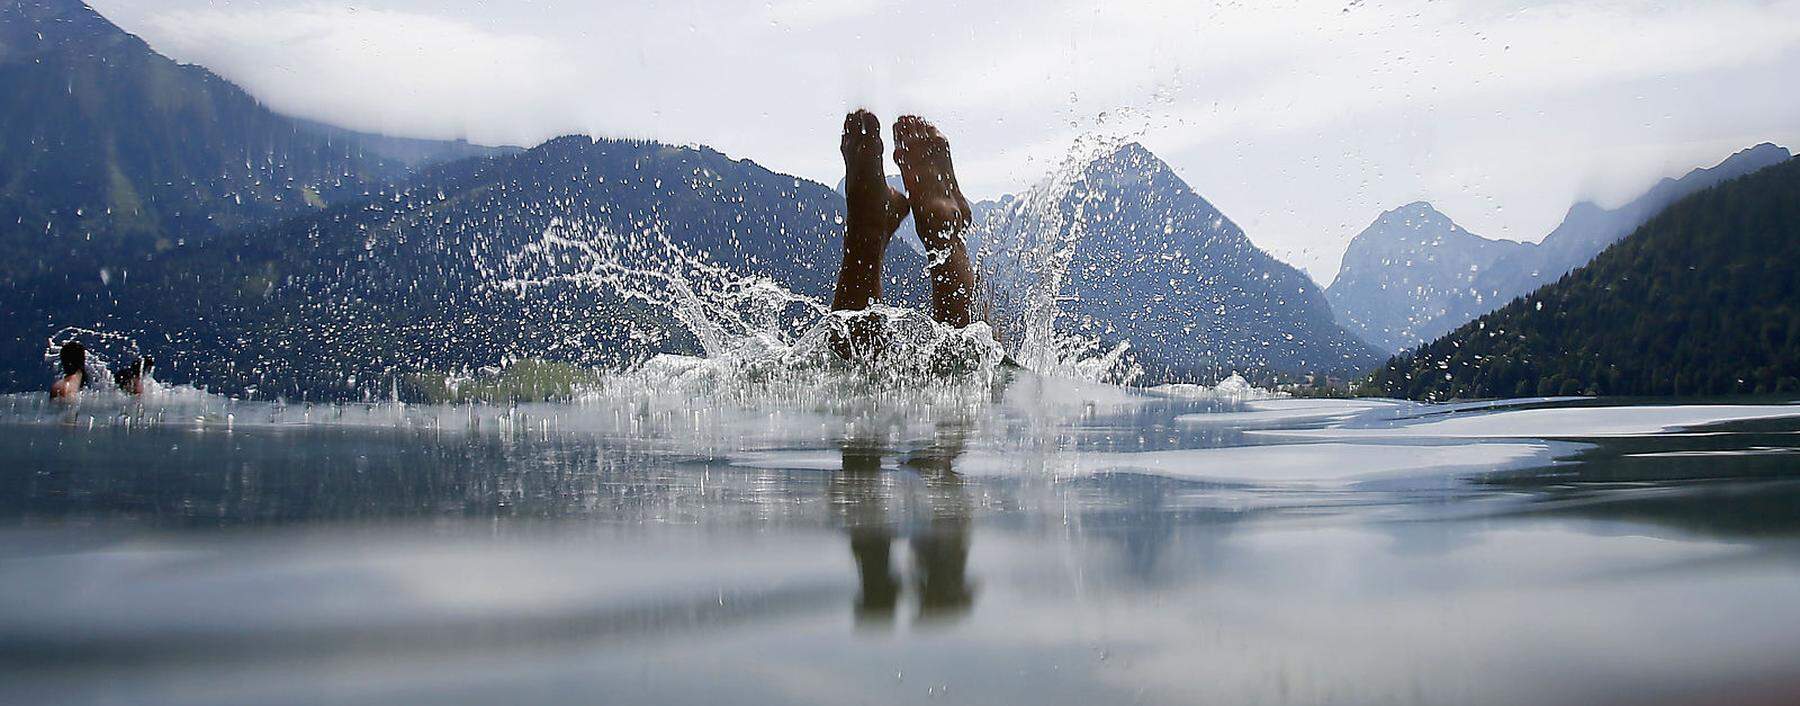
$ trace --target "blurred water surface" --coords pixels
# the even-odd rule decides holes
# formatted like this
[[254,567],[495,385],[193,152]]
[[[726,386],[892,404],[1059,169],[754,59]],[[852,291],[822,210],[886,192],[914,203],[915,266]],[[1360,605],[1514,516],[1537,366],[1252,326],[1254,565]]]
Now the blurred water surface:
[[0,700],[9,703],[1042,703],[1791,703],[1800,691],[1800,408],[1791,405],[1623,406],[1547,399],[1442,407],[1380,401],[1291,400],[1183,389],[1138,390],[1021,376],[975,394],[795,404],[639,398],[519,406],[281,405],[201,397],[177,402],[96,402],[70,410],[15,396],[0,422]]

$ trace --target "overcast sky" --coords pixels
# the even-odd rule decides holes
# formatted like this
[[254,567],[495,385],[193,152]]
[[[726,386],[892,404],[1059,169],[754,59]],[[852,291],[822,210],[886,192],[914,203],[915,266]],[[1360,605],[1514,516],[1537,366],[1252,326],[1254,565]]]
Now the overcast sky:
[[934,118],[950,136],[969,195],[984,198],[1023,189],[1046,173],[1078,133],[1104,125],[1132,132],[1265,248],[1328,284],[1348,240],[1386,209],[1424,198],[1479,235],[1540,240],[1578,198],[1617,205],[1655,182],[1764,140],[1800,148],[1800,0],[1588,1],[1465,0],[1457,2],[1120,0],[945,1],[941,0],[757,0],[752,2],[580,0],[89,0],[101,12],[177,60],[204,65],[242,85],[279,111],[375,132],[525,145],[571,132],[706,145],[832,185],[841,175],[836,136],[845,109],[867,105],[888,121],[905,111]]

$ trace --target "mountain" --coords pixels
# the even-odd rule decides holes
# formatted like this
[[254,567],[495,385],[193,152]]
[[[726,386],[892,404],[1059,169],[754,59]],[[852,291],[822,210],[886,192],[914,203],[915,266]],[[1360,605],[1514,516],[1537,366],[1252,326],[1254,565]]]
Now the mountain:
[[271,112],[238,87],[200,67],[177,64],[76,0],[6,0],[0,7],[0,147],[0,282],[15,284],[31,276],[92,279],[102,267],[116,273],[163,251],[361,197],[419,164],[479,151],[456,143],[406,142],[328,129]]
[[[0,357],[0,383],[11,389],[40,387],[44,337],[68,324],[127,335],[162,362],[161,377],[227,392],[298,398],[384,396],[408,374],[465,370],[528,357],[593,366],[616,365],[656,351],[698,353],[704,348],[683,301],[670,306],[643,301],[642,294],[698,292],[697,300],[744,299],[737,316],[762,316],[782,307],[774,295],[713,274],[713,267],[765,274],[800,294],[828,300],[841,258],[843,200],[829,189],[706,149],[574,136],[521,152],[430,167],[387,193],[327,208],[270,226],[218,236],[202,248],[183,248],[105,283],[96,280],[39,294],[21,320],[22,335]],[[885,288],[891,301],[923,302],[925,260],[896,243]]]
[[416,170],[442,163],[470,158],[506,155],[521,152],[523,148],[512,146],[490,146],[471,143],[465,139],[441,140],[400,137],[355,131],[319,122],[295,118],[294,122],[302,129],[337,143],[348,144],[363,153],[410,170]]
[[[1587,202],[1576,203],[1557,228],[1537,244],[1488,241],[1499,245],[1478,248],[1467,238],[1446,234],[1438,246],[1428,238],[1416,238],[1408,228],[1378,228],[1380,221],[1355,239],[1333,286],[1332,301],[1340,319],[1374,343],[1396,352],[1432,340],[1518,296],[1551,282],[1581,265],[1679,199],[1722,182],[1781,162],[1791,157],[1787,149],[1766,142],[1739,152],[1711,168],[1695,169],[1678,179],[1665,178],[1639,198],[1612,210]],[[1396,283],[1419,293],[1416,303],[1396,300]],[[1480,268],[1472,272],[1434,263],[1462,263]],[[1435,222],[1425,230],[1444,231],[1444,226]],[[1495,253],[1500,255],[1483,263],[1483,256]]]
[[1427,340],[1493,309],[1499,304],[1551,282],[1582,265],[1680,199],[1733,178],[1783,162],[1792,156],[1787,149],[1766,142],[1734,154],[1714,167],[1695,169],[1678,179],[1665,178],[1645,194],[1616,209],[1605,209],[1586,201],[1573,206],[1561,224],[1533,248],[1523,250],[1483,271],[1449,307],[1441,328],[1425,331]]
[[[707,274],[713,266],[766,275],[799,293],[824,300],[832,289],[841,252],[843,200],[830,189],[715,152],[653,143],[568,136],[520,153],[465,160],[429,168],[388,192],[259,228],[229,233],[143,264],[124,277],[0,295],[0,305],[18,312],[15,339],[0,340],[0,387],[29,390],[41,386],[43,340],[70,325],[127,336],[162,362],[161,377],[226,392],[313,399],[388,395],[396,382],[416,373],[465,370],[523,358],[543,358],[585,365],[616,365],[657,351],[699,353],[705,333],[680,306],[647,302],[636,294],[679,290],[664,279],[671,272],[707,300],[748,295],[765,304],[777,300]],[[1131,146],[1087,167],[1080,190],[1066,197],[1070,228],[1086,234],[1075,250],[1065,290],[1071,325],[1111,340],[1130,340],[1154,379],[1222,374],[1353,370],[1377,364],[1376,353],[1333,323],[1323,296],[1305,276],[1256,248],[1240,230],[1141,147]],[[885,292],[891,302],[924,306],[924,258],[898,240],[890,249]]]
[[[1324,295],[1308,277],[1254,246],[1243,230],[1181,180],[1161,159],[1134,142],[1088,164],[1051,208],[1057,213],[1048,220],[1062,241],[1072,243],[1062,295],[1067,327],[1106,341],[1129,341],[1151,380],[1178,378],[1213,379],[1235,371],[1258,376],[1286,373],[1358,371],[1378,363],[1380,353],[1336,324]],[[1007,237],[1018,239],[1047,226],[1028,220]],[[1001,331],[1021,328],[1020,323],[1002,321]],[[1013,209],[1029,205],[1029,196]]]
[[1708,395],[1800,392],[1800,160],[1792,159],[1688,196],[1671,206],[1581,268],[1411,353],[1395,357],[1371,379],[1383,394],[1427,400],[1562,394],[1617,395]]
[[1420,331],[1431,328],[1448,314],[1449,306],[1476,281],[1477,277],[1503,258],[1514,257],[1535,246],[1511,241],[1487,239],[1468,232],[1426,202],[1417,202],[1386,212],[1350,242],[1337,277],[1325,292],[1340,323],[1367,341],[1390,352],[1418,345],[1427,338]]
[[1589,202],[1576,203],[1562,223],[1543,240],[1530,262],[1539,266],[1533,286],[1556,280],[1564,273],[1582,264],[1680,199],[1728,180],[1784,162],[1792,156],[1787,149],[1770,143],[1763,143],[1737,152],[1712,168],[1697,168],[1678,178],[1664,178],[1642,196],[1616,209],[1603,209]]
[[[646,142],[564,137],[524,151],[365,135],[271,113],[242,90],[200,67],[177,64],[75,0],[16,0],[0,6],[0,80],[8,129],[0,139],[0,303],[8,324],[0,336],[0,387],[38,389],[45,339],[69,325],[121,336],[162,361],[161,376],[226,392],[301,397],[380,395],[412,373],[463,370],[527,357],[606,366],[657,351],[696,352],[710,347],[709,316],[755,320],[794,311],[795,306],[718,269],[763,275],[800,294],[827,299],[840,258],[842,199],[827,188],[717,153]],[[1261,251],[1147,151],[1134,145],[1090,166],[1082,193],[1069,196],[1070,231],[1084,233],[1067,287],[1073,321],[1101,338],[1132,341],[1154,376],[1350,369],[1373,362],[1373,352],[1331,322],[1322,296],[1307,278]],[[890,251],[886,293],[898,303],[923,301],[924,257],[901,237]],[[645,291],[707,290],[736,311],[694,311],[701,300],[649,301]],[[1016,200],[979,204],[980,215],[1012,209]],[[1085,208],[1086,200],[1104,200],[1112,210]]]

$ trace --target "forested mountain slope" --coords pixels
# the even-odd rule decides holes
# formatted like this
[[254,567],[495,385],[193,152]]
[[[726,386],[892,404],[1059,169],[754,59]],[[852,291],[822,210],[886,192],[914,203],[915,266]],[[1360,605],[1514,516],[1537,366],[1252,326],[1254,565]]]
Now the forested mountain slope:
[[1409,354],[1395,357],[1371,381],[1383,394],[1426,400],[1559,394],[1636,395],[1702,395],[1800,392],[1800,159],[1779,164],[1680,200],[1584,267]]

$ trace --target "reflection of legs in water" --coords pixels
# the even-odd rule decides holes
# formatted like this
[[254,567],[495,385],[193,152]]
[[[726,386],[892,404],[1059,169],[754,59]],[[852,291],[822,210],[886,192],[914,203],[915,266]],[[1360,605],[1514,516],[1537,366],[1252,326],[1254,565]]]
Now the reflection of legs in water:
[[[881,274],[884,254],[892,235],[910,210],[906,197],[887,184],[883,162],[883,146],[879,121],[872,113],[860,110],[846,117],[840,148],[846,165],[845,189],[847,206],[844,253],[832,306],[833,311],[863,311],[879,301],[881,294]],[[853,323],[848,337],[839,337],[833,341],[834,349],[840,356],[850,358],[858,351],[872,350],[871,340],[876,330],[869,319],[858,319]]]
[[[969,612],[975,593],[967,577],[971,511],[962,483],[951,466],[962,451],[961,431],[941,432],[938,443],[913,455],[907,462],[925,482],[932,516],[928,525],[913,532],[910,543],[913,560],[913,583],[917,591],[920,621],[955,619]],[[861,588],[853,608],[857,623],[864,626],[892,626],[901,588],[891,557],[895,533],[888,513],[886,476],[881,469],[882,450],[866,444],[846,443],[842,449],[843,471],[832,478],[833,501],[848,532],[851,551],[857,565]]]
[[970,542],[970,507],[959,476],[954,472],[953,463],[962,452],[963,442],[961,430],[940,431],[938,444],[913,456],[908,462],[924,479],[929,493],[932,518],[928,529],[913,535],[911,542],[916,567],[921,619],[925,620],[961,617],[972,607],[974,592],[967,578],[966,568]]
[[966,326],[974,321],[972,301],[975,294],[975,280],[963,236],[971,223],[972,212],[959,187],[953,168],[949,143],[936,127],[916,116],[903,116],[894,124],[895,146],[894,157],[906,187],[918,235],[930,254],[929,274],[931,285],[934,317],[940,322],[957,327]]
[[835,498],[845,513],[844,521],[850,536],[850,547],[858,568],[861,590],[854,606],[857,624],[892,624],[900,587],[890,560],[891,547],[894,536],[887,516],[880,464],[882,456],[879,449],[846,444],[843,450],[843,471],[832,479]]

